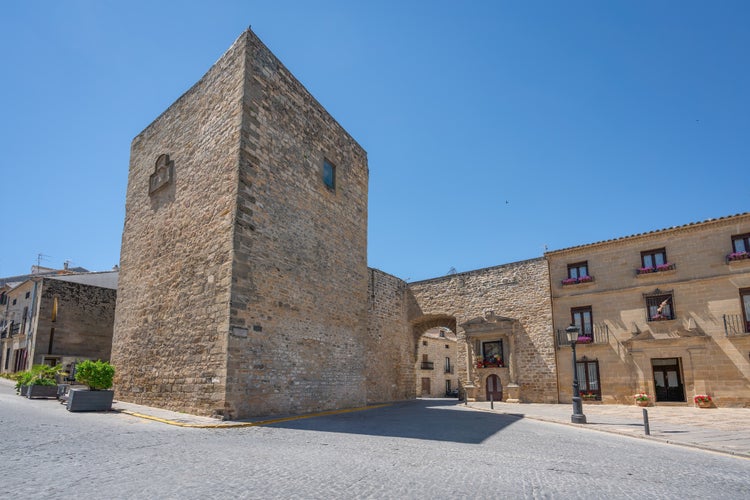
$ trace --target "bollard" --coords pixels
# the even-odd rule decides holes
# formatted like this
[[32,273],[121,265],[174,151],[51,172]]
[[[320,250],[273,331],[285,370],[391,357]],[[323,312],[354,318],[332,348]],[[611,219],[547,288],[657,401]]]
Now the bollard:
[[493,409],[494,409],[494,400],[493,393],[490,393],[490,408]]
[[650,430],[648,416],[648,412],[646,408],[643,408],[643,413],[644,429],[645,435],[650,435]]

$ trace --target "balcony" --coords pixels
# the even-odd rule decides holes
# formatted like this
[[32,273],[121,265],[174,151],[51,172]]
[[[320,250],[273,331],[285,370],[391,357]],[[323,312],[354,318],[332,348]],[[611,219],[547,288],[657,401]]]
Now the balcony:
[[567,278],[562,280],[560,284],[564,287],[588,283],[594,283],[594,277],[587,275],[576,278]]
[[[590,334],[581,334],[578,339],[576,345],[597,344],[609,344],[609,332],[607,323],[603,323],[598,325],[593,325],[593,332]],[[570,346],[565,330],[557,329],[557,345],[558,349],[561,347],[566,347]]]
[[750,264],[750,252],[743,251],[739,252],[735,252],[731,253],[726,256],[726,264],[736,263],[744,261]]
[[419,367],[423,370],[434,370],[434,362],[426,361],[422,361],[421,363],[421,367]]
[[734,314],[732,315],[723,315],[724,328],[726,336],[738,336],[750,333],[750,321],[745,321],[741,314]]
[[454,373],[454,369],[453,366],[446,366],[444,372],[446,374],[452,374]]
[[504,361],[500,359],[501,360],[487,360],[479,359],[476,363],[476,368],[504,368]]
[[676,270],[676,263],[666,263],[651,267],[641,267],[636,270],[636,276],[640,277],[647,276]]

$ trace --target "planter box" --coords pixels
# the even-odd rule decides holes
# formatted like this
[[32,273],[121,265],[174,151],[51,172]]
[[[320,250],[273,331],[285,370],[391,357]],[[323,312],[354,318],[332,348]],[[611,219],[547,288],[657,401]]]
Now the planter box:
[[57,398],[57,385],[48,386],[46,385],[32,385],[27,387],[26,395],[29,399],[34,398]]
[[69,392],[66,406],[67,410],[72,412],[79,411],[107,411],[111,410],[111,406],[113,401],[114,391],[106,390],[93,391],[86,389],[71,388]]
[[26,385],[22,385],[19,390],[19,395],[22,396],[26,397],[30,386]]

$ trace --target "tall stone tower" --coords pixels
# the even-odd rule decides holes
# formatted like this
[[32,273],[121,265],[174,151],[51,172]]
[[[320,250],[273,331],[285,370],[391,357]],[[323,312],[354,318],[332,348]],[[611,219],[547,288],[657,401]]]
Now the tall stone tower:
[[364,358],[367,332],[368,276],[366,256],[368,171],[366,153],[289,72],[250,30],[246,31],[202,78],[132,141],[112,358],[117,369],[116,392],[121,400],[200,414],[231,418],[356,406],[366,403]]

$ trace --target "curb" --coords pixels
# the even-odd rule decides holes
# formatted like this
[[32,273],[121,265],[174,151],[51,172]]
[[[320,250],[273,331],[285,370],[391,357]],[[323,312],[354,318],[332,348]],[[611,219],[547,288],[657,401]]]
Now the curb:
[[[633,438],[656,442],[664,444],[675,445],[710,452],[732,456],[732,457],[750,460],[750,455],[740,452],[736,452],[732,450],[719,449],[695,443],[684,442],[671,440],[650,435],[641,435],[589,426],[589,424],[575,424],[571,422],[566,422],[548,418],[523,414],[522,417],[542,422],[568,426],[587,430]],[[467,405],[467,407],[475,410],[506,415],[518,416],[518,413],[507,413],[492,409],[488,409]]]

